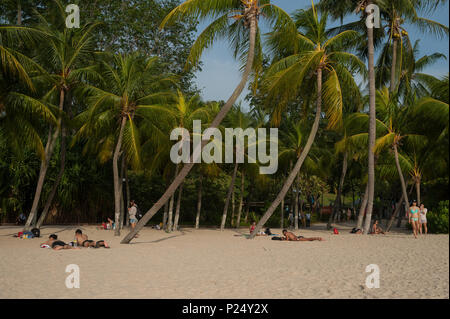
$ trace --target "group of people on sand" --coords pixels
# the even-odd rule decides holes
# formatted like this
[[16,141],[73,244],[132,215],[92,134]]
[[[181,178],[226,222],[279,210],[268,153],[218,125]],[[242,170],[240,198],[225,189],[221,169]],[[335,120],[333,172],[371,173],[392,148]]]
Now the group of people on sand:
[[40,245],[41,248],[51,248],[55,250],[70,249],[80,249],[80,247],[91,248],[98,248],[102,247],[106,248],[110,248],[108,244],[103,240],[96,241],[90,240],[86,234],[83,234],[82,230],[78,229],[75,231],[75,235],[73,243],[77,245],[71,245],[64,242],[65,241],[58,240],[58,236],[55,234],[50,234],[49,239]]
[[[302,236],[297,236],[291,232],[290,233],[289,231],[285,229],[282,231],[283,235],[282,237],[274,237],[282,241],[323,241],[323,238],[319,237],[306,238]],[[264,232],[260,231],[256,236],[275,236],[274,233],[273,235],[268,227]],[[256,222],[252,222],[251,226],[250,227],[250,234],[251,234],[255,231],[256,227]]]
[[423,234],[423,230],[426,235],[428,233],[427,224],[427,213],[428,211],[426,207],[425,209],[424,203],[417,207],[417,202],[418,201],[414,200],[412,205],[409,209],[408,214],[408,219],[410,224],[411,224],[414,236],[416,239],[418,236],[418,234]]

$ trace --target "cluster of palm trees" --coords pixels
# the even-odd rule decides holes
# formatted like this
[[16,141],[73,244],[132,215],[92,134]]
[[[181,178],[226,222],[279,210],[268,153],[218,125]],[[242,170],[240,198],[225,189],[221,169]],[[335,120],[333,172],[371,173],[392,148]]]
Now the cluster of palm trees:
[[[280,170],[272,177],[257,174],[258,163],[234,164],[225,199],[220,228],[225,229],[231,208],[231,226],[241,226],[246,190],[246,179],[261,185],[276,185],[275,200],[264,198],[268,202],[253,234],[257,234],[281,205],[281,228],[284,221],[285,200],[289,197],[298,228],[298,210],[304,220],[303,200],[310,202],[310,210],[317,210],[319,197],[331,189],[327,183],[333,164],[341,170],[335,190],[337,195],[328,226],[336,220],[341,206],[341,196],[347,176],[359,174],[358,185],[362,191],[358,227],[368,234],[374,204],[376,180],[385,181],[399,180],[402,192],[393,221],[403,202],[409,207],[408,183],[414,185],[419,203],[422,180],[435,178],[448,169],[448,76],[441,79],[422,73],[423,69],[445,56],[439,53],[418,57],[419,42],[412,44],[405,26],[414,25],[441,38],[448,36],[448,27],[421,17],[419,13],[434,10],[442,1],[404,0],[392,1],[323,0],[290,15],[267,0],[192,0],[181,3],[162,21],[161,28],[188,19],[211,21],[192,46],[186,65],[187,69],[199,66],[203,51],[222,38],[229,41],[236,57],[242,61],[242,78],[227,102],[204,102],[197,93],[180,91],[179,76],[167,72],[167,67],[156,57],[140,53],[126,54],[98,51],[93,36],[98,24],[88,24],[79,29],[64,28],[64,7],[56,0],[60,12],[49,17],[36,13],[38,23],[29,26],[0,25],[0,145],[17,150],[25,144],[39,156],[41,162],[32,205],[25,228],[41,226],[49,211],[65,170],[66,149],[81,145],[83,154],[95,154],[100,164],[112,163],[115,225],[122,225],[126,219],[122,179],[128,184],[128,171],[165,175],[168,188],[121,243],[129,243],[154,215],[163,210],[163,225],[168,232],[179,228],[183,189],[187,176],[195,167],[198,195],[195,227],[199,228],[204,179],[216,179],[220,171],[228,171],[226,165],[185,163],[175,164],[169,160],[171,146],[170,133],[175,127],[193,131],[193,120],[201,120],[204,128],[239,127],[243,129],[276,126],[280,128]],[[60,169],[46,200],[42,200],[42,191],[54,152],[60,151]],[[369,12],[364,9],[371,4],[379,5],[383,28],[367,28],[365,21]],[[248,113],[235,103],[247,86],[251,87],[251,109]],[[360,15],[356,22],[329,28],[331,18],[342,18],[355,12]],[[264,35],[261,26],[264,22],[270,30]],[[381,52],[376,62],[375,51]],[[120,227],[116,227],[116,235],[120,235]]]

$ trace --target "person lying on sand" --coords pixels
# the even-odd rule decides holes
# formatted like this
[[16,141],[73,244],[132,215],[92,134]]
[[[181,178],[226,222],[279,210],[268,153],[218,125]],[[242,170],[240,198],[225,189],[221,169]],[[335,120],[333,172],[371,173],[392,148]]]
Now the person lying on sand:
[[51,248],[55,250],[70,249],[78,249],[80,248],[75,248],[71,246],[60,240],[57,240],[57,235],[53,234],[51,234],[48,240],[40,245],[42,249],[43,248]]
[[287,241],[323,241],[323,238],[320,237],[306,238],[302,236],[297,236],[291,232],[290,232],[285,229],[283,232],[284,237],[282,237],[282,240]]
[[380,223],[376,219],[372,227],[372,231],[371,234],[383,234],[383,235],[385,234],[381,227],[377,224]]
[[351,232],[349,233],[356,234],[363,234],[363,231],[361,229],[357,228],[353,228]]
[[95,242],[93,240],[89,240],[87,235],[82,233],[83,232],[79,229],[78,228],[75,232],[75,240],[77,241],[77,245],[88,248],[90,247],[97,248],[102,247],[109,248],[108,244],[103,240],[102,240]]

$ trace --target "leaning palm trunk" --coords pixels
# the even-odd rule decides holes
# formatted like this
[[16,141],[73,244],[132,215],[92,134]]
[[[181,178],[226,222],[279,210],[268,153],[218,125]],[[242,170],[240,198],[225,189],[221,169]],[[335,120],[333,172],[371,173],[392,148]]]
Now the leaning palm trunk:
[[336,220],[336,216],[340,213],[341,205],[341,196],[343,187],[345,180],[346,175],[348,166],[348,153],[346,152],[345,151],[344,156],[342,170],[337,194],[334,205],[332,213],[330,217],[327,225],[327,229],[331,229],[331,224],[334,219],[334,221]]
[[226,201],[224,207],[222,219],[220,229],[222,232],[225,228],[226,222],[228,209],[231,198],[231,196],[234,191],[235,182],[239,163],[236,163],[233,171],[232,180],[231,180],[227,196]]
[[248,238],[251,239],[255,237],[255,236],[265,224],[279,205],[286,195],[300,171],[303,164],[315,140],[319,127],[321,115],[322,101],[322,69],[317,69],[317,90],[318,94],[316,112],[314,123],[312,127],[311,131],[306,144],[296,164],[288,177],[276,199],[274,200],[269,208],[264,215],[257,224],[256,228]]
[[[375,156],[374,152],[376,140],[376,91],[375,80],[374,57],[374,28],[367,28],[368,36],[368,59],[369,81],[369,134],[368,157],[368,197],[366,218],[364,226],[364,234],[368,234],[370,230],[374,199],[375,185]],[[368,1],[369,6],[374,1]]]
[[122,116],[121,124],[117,143],[115,149],[113,157],[113,167],[114,189],[114,193],[115,215],[115,229],[114,236],[120,236],[120,224],[121,200],[122,196],[121,195],[121,183],[119,175],[118,160],[121,152],[124,130],[127,120],[127,116]]
[[[26,223],[23,230],[29,230],[31,225],[35,224],[37,212],[42,191],[47,171],[49,166],[50,160],[53,154],[57,139],[59,137],[62,120],[60,114],[57,125],[54,129],[53,135],[50,129],[46,147],[45,150],[45,158],[41,162],[41,163],[38,181],[35,193],[31,210]],[[60,91],[59,109],[62,113],[64,105],[65,93],[63,88]]]
[[236,228],[239,229],[240,227],[241,216],[243,207],[244,196],[245,184],[245,172],[246,171],[242,170],[241,175],[241,182],[240,199],[238,211],[236,224]]
[[[253,65],[255,53],[255,48],[257,28],[257,18],[255,13],[249,17],[249,23],[250,27],[249,34],[249,48],[246,66],[242,76],[241,81],[226,104],[222,108],[212,123],[210,128],[217,128],[226,116],[242,92],[245,87]],[[123,244],[128,244],[145,225],[159,210],[170,198],[192,169],[195,161],[195,153],[198,157],[202,153],[195,149],[190,162],[184,166],[180,173],[162,196],[144,216],[138,223],[133,231],[126,235],[121,242]],[[200,150],[206,145],[209,141],[203,141],[201,145]]]
[[394,149],[394,153],[396,165],[398,172],[401,184],[404,202],[405,202],[405,208],[407,214],[408,212],[409,207],[409,203],[406,185],[402,171],[399,160],[397,144],[395,143],[393,147]]
[[173,230],[176,231],[178,230],[179,226],[179,219],[180,215],[181,201],[183,188],[184,182],[182,182],[179,188],[177,202],[176,211],[174,219],[174,223]]
[[46,203],[39,219],[35,227],[40,228],[44,222],[49,210],[51,206],[55,195],[62,179],[65,169],[66,148],[65,145],[66,129],[65,131],[64,125],[61,125],[61,137],[60,166],[60,170],[49,195]]
[[203,175],[200,175],[198,192],[197,205],[197,211],[195,223],[195,229],[199,229],[200,215],[201,211],[202,199],[203,178]]

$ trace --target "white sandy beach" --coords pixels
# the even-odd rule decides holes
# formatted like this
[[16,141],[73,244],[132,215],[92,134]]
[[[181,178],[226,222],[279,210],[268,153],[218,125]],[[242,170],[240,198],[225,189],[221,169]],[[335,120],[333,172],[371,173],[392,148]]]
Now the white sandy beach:
[[[449,235],[430,235],[415,240],[410,234],[397,232],[384,236],[363,236],[349,234],[349,226],[340,228],[342,233],[336,236],[325,230],[302,230],[296,233],[308,237],[322,236],[325,242],[279,242],[263,236],[249,241],[235,231],[201,230],[188,229],[170,234],[157,230],[145,229],[131,245],[119,245],[120,239],[127,233],[126,229],[120,237],[114,237],[113,231],[95,230],[95,226],[48,226],[42,228],[42,237],[38,239],[18,239],[10,236],[21,229],[11,226],[0,226],[0,298],[234,298],[449,298]],[[39,248],[39,244],[45,240],[50,233],[57,233],[58,238],[67,242],[73,239],[73,232],[79,227],[93,240],[108,240],[112,248],[88,249],[57,251]],[[65,281],[68,274],[65,270],[68,264],[77,264],[80,268],[80,289],[66,289]],[[380,269],[380,289],[369,289],[364,285],[368,274],[365,270],[368,264],[377,264]],[[275,228],[274,233],[280,234],[280,230]],[[314,227],[324,229],[323,225]]]

